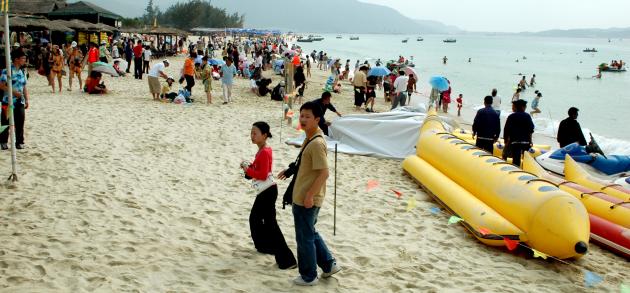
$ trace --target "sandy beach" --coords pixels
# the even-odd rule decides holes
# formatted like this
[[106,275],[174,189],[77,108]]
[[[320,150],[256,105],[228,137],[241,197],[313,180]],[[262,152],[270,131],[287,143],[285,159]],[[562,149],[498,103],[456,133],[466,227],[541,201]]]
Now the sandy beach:
[[[151,101],[146,78],[140,81],[130,76],[119,78],[105,77],[105,83],[112,93],[102,96],[87,95],[78,90],[76,80],[74,91],[66,92],[67,78],[63,94],[52,93],[44,78],[33,71],[28,85],[32,101],[26,115],[26,149],[18,151],[20,181],[14,186],[0,185],[0,291],[5,292],[618,292],[622,283],[630,284],[629,262],[593,244],[586,256],[567,265],[553,260],[534,259],[480,243],[460,225],[447,225],[448,214],[433,215],[428,209],[438,205],[402,170],[400,161],[339,154],[337,173],[337,227],[333,236],[333,176],[327,180],[328,192],[317,226],[343,270],[332,278],[322,279],[316,288],[299,288],[291,283],[298,270],[277,270],[273,257],[256,252],[250,237],[248,217],[255,195],[238,166],[242,160],[252,160],[257,150],[249,138],[251,123],[261,120],[269,122],[274,138],[269,141],[274,151],[274,175],[295,158],[299,150],[280,141],[281,103],[249,93],[247,79],[237,79],[235,87],[235,103],[223,106],[219,82],[213,81],[213,105],[205,105],[205,95],[199,81],[193,89],[194,105],[187,106]],[[278,220],[291,250],[296,251],[294,226],[290,209],[282,210],[278,199]],[[354,113],[352,91],[346,82],[342,94],[333,96],[333,104],[344,114]],[[327,73],[313,68],[305,101],[319,97]],[[585,288],[582,269],[593,271],[605,279],[594,288]],[[10,153],[3,150],[0,154],[0,177],[5,178],[10,174]],[[177,77],[184,58],[172,58],[167,73]],[[284,125],[282,139],[298,136],[300,132]],[[380,92],[377,100],[376,111],[388,111]],[[368,180],[377,180],[381,184],[369,193],[366,189]],[[406,211],[409,198],[417,200],[416,208]],[[473,116],[471,108],[465,108],[464,118]],[[283,193],[288,182],[279,182],[279,189]],[[334,165],[334,154],[329,153],[330,166]],[[334,120],[334,113],[327,113],[328,120]],[[273,76],[273,87],[279,80],[279,76]],[[392,189],[403,193],[399,199]]]

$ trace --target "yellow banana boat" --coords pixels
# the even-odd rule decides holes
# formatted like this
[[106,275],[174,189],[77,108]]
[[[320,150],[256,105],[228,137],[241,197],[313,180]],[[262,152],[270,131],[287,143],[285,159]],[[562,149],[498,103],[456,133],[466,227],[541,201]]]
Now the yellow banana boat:
[[[472,138],[472,132],[462,129],[455,129],[452,134],[463,140],[472,144],[476,144],[476,140]],[[547,152],[552,148],[548,145],[540,145],[536,144],[531,147],[529,151],[532,157],[537,157]],[[504,143],[502,139],[499,139],[494,145],[493,151],[493,155],[497,157],[501,157],[504,149]]]
[[[524,242],[530,247],[549,255],[561,258],[580,257],[588,251],[589,219],[585,208],[577,199],[547,182],[507,163],[445,131],[441,121],[434,110],[430,110],[420,130],[420,137],[416,146],[417,154],[404,159],[403,168],[450,210],[468,223],[467,227],[479,240],[491,245],[504,245],[501,241],[503,236]],[[482,227],[489,229],[494,235],[483,235],[477,231]]]
[[[525,154],[523,162],[523,169],[541,178],[546,179],[559,186],[559,188],[571,194],[583,203],[589,213],[593,214],[601,218],[626,228],[630,228],[630,203],[626,205],[619,199],[598,191],[593,190],[573,182],[565,180],[551,174],[540,166],[532,156]],[[577,165],[573,159],[567,155],[565,159],[565,164],[575,168],[571,164]]]
[[614,184],[606,183],[589,174],[571,158],[567,156],[570,159],[565,159],[564,171],[564,175],[567,180],[571,181],[593,190],[600,191],[626,202],[630,202],[630,190],[625,189],[618,184]]

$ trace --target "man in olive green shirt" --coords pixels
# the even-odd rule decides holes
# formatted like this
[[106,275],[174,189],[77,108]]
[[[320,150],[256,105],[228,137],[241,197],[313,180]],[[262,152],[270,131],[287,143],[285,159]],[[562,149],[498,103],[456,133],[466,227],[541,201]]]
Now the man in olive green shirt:
[[354,95],[355,99],[354,104],[357,109],[360,109],[362,105],[366,102],[365,97],[366,88],[367,84],[367,76],[368,70],[367,66],[363,65],[355,74],[353,81],[354,91]]
[[[292,281],[297,285],[312,286],[318,283],[317,265],[323,269],[322,277],[327,278],[340,271],[340,267],[336,265],[336,261],[328,249],[323,239],[315,229],[318,214],[324,200],[326,188],[326,181],[329,175],[326,142],[318,125],[320,119],[322,119],[323,111],[317,103],[307,102],[300,108],[300,123],[307,136],[305,140],[293,191],[293,204],[292,209],[294,218],[298,256],[298,264],[300,275]],[[284,171],[277,176],[281,179],[286,179]]]

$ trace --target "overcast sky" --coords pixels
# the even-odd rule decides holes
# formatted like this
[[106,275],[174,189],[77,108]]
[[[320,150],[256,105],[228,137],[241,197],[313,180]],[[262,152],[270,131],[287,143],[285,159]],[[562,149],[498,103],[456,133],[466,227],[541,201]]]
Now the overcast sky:
[[472,31],[514,32],[529,31],[538,31],[552,29],[593,28],[630,27],[630,0],[359,0],[365,2],[389,6],[412,18],[419,19],[435,20],[448,24],[457,26],[462,29]]
[[[436,20],[449,25],[454,25],[467,31],[506,32],[539,31],[553,29],[629,27],[630,27],[630,0],[358,0],[363,2],[389,6],[399,11],[404,15],[415,19]],[[141,16],[148,0],[88,0],[127,17]],[[176,2],[189,0],[154,0],[154,3],[164,10]],[[226,0],[240,2],[245,0]],[[79,0],[68,0],[73,3]],[[265,1],[263,0],[246,0],[249,1]],[[292,0],[285,0],[290,4]],[[310,0],[316,4],[317,0]]]

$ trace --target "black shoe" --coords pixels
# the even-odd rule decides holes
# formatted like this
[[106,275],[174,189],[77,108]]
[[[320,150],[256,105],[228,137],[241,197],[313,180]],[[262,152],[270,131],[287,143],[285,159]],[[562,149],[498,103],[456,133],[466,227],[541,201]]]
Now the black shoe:
[[23,149],[24,148],[24,144],[17,144],[16,147],[16,149]]
[[2,143],[1,142],[0,147],[2,150],[6,150],[8,149],[8,145],[6,143]]

